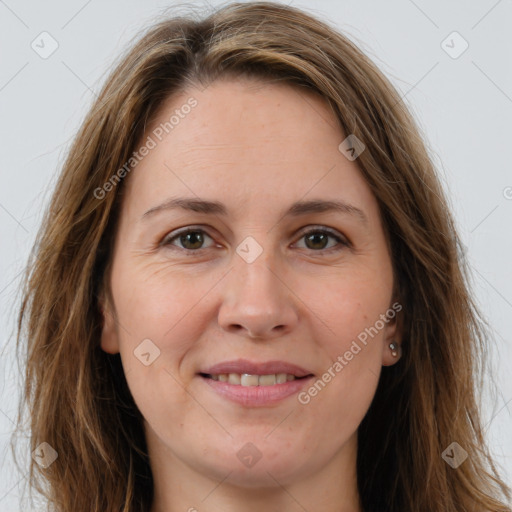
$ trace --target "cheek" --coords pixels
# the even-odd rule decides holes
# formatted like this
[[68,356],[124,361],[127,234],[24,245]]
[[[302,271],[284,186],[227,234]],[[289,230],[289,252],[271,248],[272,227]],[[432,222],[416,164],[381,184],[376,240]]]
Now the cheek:
[[[390,290],[375,278],[364,273],[355,272],[340,281],[340,285],[331,285],[322,293],[311,293],[308,297],[318,319],[315,329],[318,355],[326,363],[322,373],[298,397],[304,415],[316,418],[322,429],[322,435],[339,443],[349,438],[357,429],[364,417],[376,392],[382,364],[382,340],[385,323],[381,320],[380,315],[385,315],[389,307]],[[329,446],[319,441],[316,450],[325,457],[329,457]]]
[[327,282],[316,280],[306,281],[298,292],[308,306],[309,314],[315,320],[317,338],[332,360],[349,350],[354,340],[358,340],[365,350],[361,351],[367,353],[377,344],[376,340],[383,334],[383,322],[379,319],[389,310],[391,297],[391,283],[386,274],[381,274],[364,269],[352,269],[331,279]]
[[386,272],[370,272],[368,266],[359,270],[353,269],[337,279],[337,283],[324,284],[322,288],[303,285],[302,296],[306,297],[316,320],[312,323],[315,327],[314,336],[317,341],[317,350],[319,357],[326,362],[323,372],[311,387],[298,400],[307,408],[311,407],[314,416],[322,417],[326,429],[331,431],[334,436],[340,435],[340,425],[335,418],[344,418],[343,423],[349,430],[357,427],[367,410],[375,393],[382,365],[382,340],[387,322],[382,320],[390,306],[391,292],[391,278]]
[[[190,367],[191,356],[196,349],[197,341],[205,330],[200,320],[206,318],[200,311],[205,292],[200,286],[191,286],[191,279],[185,279],[175,272],[171,276],[170,272],[150,272],[142,270],[123,268],[119,266],[113,276],[112,286],[119,321],[118,325],[119,347],[124,370],[129,388],[138,407],[144,416],[154,418],[157,422],[159,417],[171,418],[174,425],[178,425],[183,414],[191,404],[185,388],[193,371]],[[212,286],[204,283],[206,291]],[[198,285],[199,280],[192,279]],[[165,406],[172,403],[172,407]]]
[[213,274],[203,274],[202,278],[194,277],[194,273],[177,271],[172,265],[150,265],[143,267],[125,265],[120,265],[113,279],[114,294],[116,297],[116,307],[122,328],[120,334],[132,343],[150,338],[162,349],[178,352],[188,345],[187,339],[194,339],[194,334],[201,334],[201,316],[198,312],[205,297],[218,280]]

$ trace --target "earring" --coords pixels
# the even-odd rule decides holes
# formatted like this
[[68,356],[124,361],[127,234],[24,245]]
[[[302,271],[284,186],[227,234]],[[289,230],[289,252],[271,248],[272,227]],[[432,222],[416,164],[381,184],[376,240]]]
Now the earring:
[[399,347],[397,343],[395,342],[393,342],[389,344],[391,351],[393,357],[397,357],[398,355],[398,349]]

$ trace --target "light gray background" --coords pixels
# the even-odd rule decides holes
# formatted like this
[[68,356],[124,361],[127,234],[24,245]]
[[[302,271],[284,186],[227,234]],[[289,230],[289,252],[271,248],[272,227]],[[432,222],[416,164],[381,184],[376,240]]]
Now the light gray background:
[[[485,400],[484,416],[489,444],[508,482],[512,481],[512,348],[512,272],[511,268],[512,176],[509,153],[512,121],[512,4],[511,0],[454,1],[398,0],[387,1],[353,0],[306,2],[296,0],[292,4],[333,22],[364,49],[399,89],[418,120],[447,189],[472,267],[476,297],[495,332],[496,342],[493,354],[493,377],[499,389],[496,395]],[[0,43],[1,51],[0,86],[0,138],[1,142],[0,235],[2,246],[0,262],[1,354],[0,371],[0,509],[7,512],[30,509],[18,499],[26,479],[14,468],[8,443],[16,412],[20,375],[14,360],[14,341],[17,292],[21,272],[35,237],[50,191],[69,145],[114,59],[138,30],[174,3],[149,1],[52,0],[47,2],[0,0]],[[45,30],[58,42],[59,48],[47,60],[40,57],[30,45]],[[459,58],[449,56],[440,44],[455,30],[470,44]],[[448,38],[455,52],[462,42]]]

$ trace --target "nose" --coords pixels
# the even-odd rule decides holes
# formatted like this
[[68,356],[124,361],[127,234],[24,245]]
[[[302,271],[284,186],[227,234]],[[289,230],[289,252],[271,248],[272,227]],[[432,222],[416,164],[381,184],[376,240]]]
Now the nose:
[[234,267],[226,277],[223,299],[218,315],[218,321],[221,328],[226,331],[257,339],[270,339],[283,336],[292,331],[298,322],[298,316],[294,294],[283,272],[276,269],[274,265],[270,266],[271,258],[265,255],[265,251],[254,262],[248,263],[235,254]]

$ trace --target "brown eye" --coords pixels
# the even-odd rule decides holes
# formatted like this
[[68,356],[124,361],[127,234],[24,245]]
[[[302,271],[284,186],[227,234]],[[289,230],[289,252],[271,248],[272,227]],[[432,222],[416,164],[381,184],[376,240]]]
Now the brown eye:
[[[348,247],[348,242],[330,230],[322,229],[314,229],[302,234],[301,239],[306,240],[306,248],[316,252],[320,251],[333,249],[337,246]],[[329,239],[334,239],[337,243],[328,247]],[[337,248],[341,250],[341,247]]]
[[329,236],[324,233],[315,232],[307,235],[306,234],[305,238],[307,242],[308,248],[315,249],[325,249],[328,243]]
[[[173,232],[163,240],[160,245],[171,248],[191,252],[196,252],[213,246],[204,247],[205,237],[213,240],[205,231],[199,228],[188,228],[173,234]],[[336,233],[324,228],[310,230],[302,234],[300,240],[305,240],[306,248],[315,252],[329,252],[332,250],[340,250],[345,247],[350,246],[348,242]],[[329,246],[329,239],[333,240],[337,242]]]
[[205,237],[210,238],[203,230],[199,229],[188,229],[178,233],[171,237],[167,237],[162,243],[162,245],[167,246],[175,246],[174,241],[177,241],[182,245],[177,247],[179,248],[191,251],[195,251],[203,248],[202,246],[205,240]]

